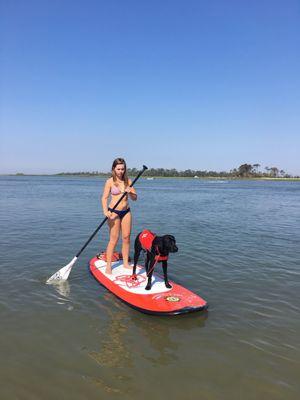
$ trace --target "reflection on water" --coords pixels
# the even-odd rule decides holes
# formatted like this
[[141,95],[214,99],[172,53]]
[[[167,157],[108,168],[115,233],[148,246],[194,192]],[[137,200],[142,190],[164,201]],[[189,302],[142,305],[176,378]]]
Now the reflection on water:
[[124,319],[125,313],[116,311],[118,312],[110,312],[111,316],[111,320],[107,324],[105,331],[104,338],[101,343],[101,350],[98,352],[95,351],[89,352],[89,356],[100,365],[108,367],[114,367],[121,368],[133,366],[132,365],[131,355],[126,344],[126,339],[123,338],[126,333],[128,328],[122,320]]
[[[109,317],[105,326],[102,332],[98,351],[88,351],[88,356],[100,367],[99,372],[97,375],[90,378],[93,384],[105,391],[107,393],[129,394],[133,391],[132,382],[133,378],[127,373],[133,368],[134,364],[132,357],[133,353],[131,351],[127,341],[128,327],[126,323],[127,319],[127,312],[116,302],[117,311],[107,307],[107,312]],[[103,296],[110,302],[113,298],[108,294]]]
[[[199,313],[191,314],[171,317],[173,318],[152,316],[147,318],[140,317],[134,313],[131,313],[131,321],[135,326],[135,335],[138,335],[137,340],[142,340],[144,344],[143,348],[141,351],[142,357],[146,359],[156,366],[163,366],[171,364],[177,360],[178,360],[178,352],[177,352],[180,341],[174,335],[174,330],[178,330],[188,332],[189,330],[203,328],[208,315],[207,311]],[[152,351],[147,351],[148,348]]]
[[61,296],[63,296],[63,298],[57,298],[63,301],[68,299],[70,295],[70,285],[68,281],[63,281],[59,282],[60,281],[53,283],[52,286],[58,293]]
[[98,373],[89,378],[93,384],[105,391],[106,393],[128,395],[133,395],[136,390],[136,386],[139,384],[130,371],[138,369],[141,364],[145,362],[150,363],[153,368],[159,368],[170,365],[176,364],[181,361],[178,352],[181,340],[174,335],[174,330],[179,329],[183,334],[194,329],[203,329],[209,312],[198,313],[196,318],[189,315],[178,316],[174,319],[166,317],[162,317],[143,315],[120,302],[115,296],[105,292],[103,296],[108,305],[105,309],[108,318],[105,325],[99,334],[99,350],[91,350],[87,352],[88,356],[98,365],[99,369]]
[[52,297],[54,297],[57,304],[67,306],[67,310],[70,311],[74,310],[74,306],[73,302],[71,298],[71,287],[69,282],[67,281],[58,281],[56,282],[51,284],[51,287],[54,291],[50,292]]

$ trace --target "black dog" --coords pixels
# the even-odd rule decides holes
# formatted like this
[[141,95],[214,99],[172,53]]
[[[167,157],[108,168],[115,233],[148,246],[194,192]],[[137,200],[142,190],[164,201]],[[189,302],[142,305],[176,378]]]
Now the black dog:
[[171,235],[157,236],[150,231],[145,230],[138,234],[135,240],[135,245],[133,273],[133,277],[137,276],[136,275],[136,268],[140,254],[141,250],[146,251],[146,255],[145,268],[148,280],[145,290],[151,290],[151,281],[154,267],[157,262],[162,262],[162,266],[164,275],[164,281],[167,288],[171,288],[172,287],[168,281],[167,270],[167,261],[169,253],[174,253],[178,251],[178,247],[176,246],[176,242],[175,237]]

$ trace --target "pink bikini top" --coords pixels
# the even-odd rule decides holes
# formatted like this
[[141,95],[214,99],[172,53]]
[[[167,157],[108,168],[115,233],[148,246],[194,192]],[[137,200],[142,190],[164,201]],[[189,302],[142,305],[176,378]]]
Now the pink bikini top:
[[117,195],[121,194],[121,192],[119,188],[119,187],[113,185],[111,188],[111,194],[113,195]]

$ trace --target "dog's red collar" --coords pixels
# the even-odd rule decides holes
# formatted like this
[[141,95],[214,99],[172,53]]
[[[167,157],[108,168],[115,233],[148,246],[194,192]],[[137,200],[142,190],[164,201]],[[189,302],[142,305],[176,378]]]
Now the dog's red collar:
[[155,256],[155,260],[158,262],[162,261],[166,261],[168,260],[168,256],[163,256],[159,254]]
[[156,251],[157,255],[155,257],[156,262],[167,261],[168,259],[168,255],[164,256],[159,253],[159,249],[157,245],[156,247]]

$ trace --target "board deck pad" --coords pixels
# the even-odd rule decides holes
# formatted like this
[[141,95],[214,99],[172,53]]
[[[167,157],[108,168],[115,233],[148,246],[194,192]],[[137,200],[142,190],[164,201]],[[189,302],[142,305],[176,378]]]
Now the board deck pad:
[[[90,271],[95,279],[123,301],[134,308],[144,313],[162,315],[174,315],[203,310],[207,308],[207,302],[199,296],[182,286],[170,281],[172,288],[166,288],[164,281],[163,276],[154,271],[152,278],[152,283],[151,290],[144,290],[147,283],[146,271],[143,266],[138,265],[136,271],[137,281],[131,280],[132,269],[124,268],[122,261],[112,262],[112,274],[105,274],[106,263],[104,260],[100,260],[95,256],[90,262]],[[157,269],[161,268],[158,264]]]

